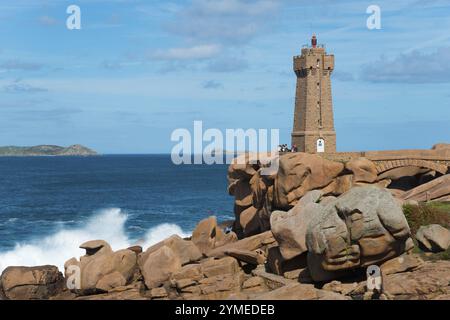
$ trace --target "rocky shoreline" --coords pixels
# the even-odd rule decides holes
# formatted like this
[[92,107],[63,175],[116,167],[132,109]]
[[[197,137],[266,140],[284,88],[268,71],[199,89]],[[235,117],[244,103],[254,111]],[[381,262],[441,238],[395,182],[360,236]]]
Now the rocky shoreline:
[[[450,211],[443,214],[441,220],[436,220],[436,215],[430,215],[430,220],[423,219],[417,225],[405,212],[404,205],[418,206],[423,194],[441,201],[450,195],[450,175],[433,172],[429,169],[394,168],[392,172],[377,173],[372,162],[364,157],[342,162],[329,160],[317,155],[301,153],[293,153],[274,158],[259,156],[259,162],[250,161],[249,155],[241,155],[230,165],[228,173],[229,193],[235,197],[235,222],[225,227],[212,216],[200,221],[190,237],[184,238],[174,235],[148,248],[136,246],[114,251],[105,240],[91,240],[80,245],[87,253],[79,259],[70,258],[60,272],[56,266],[10,267],[3,271],[0,281],[0,299],[107,300],[151,300],[172,299],[183,300],[250,299],[272,300],[281,299],[314,300],[409,299],[450,299],[450,261],[447,254],[450,246]],[[366,269],[374,265],[379,266],[382,278],[382,288],[378,293],[368,289]],[[278,164],[278,170],[270,171],[275,160]],[[417,231],[411,232],[412,222]]]

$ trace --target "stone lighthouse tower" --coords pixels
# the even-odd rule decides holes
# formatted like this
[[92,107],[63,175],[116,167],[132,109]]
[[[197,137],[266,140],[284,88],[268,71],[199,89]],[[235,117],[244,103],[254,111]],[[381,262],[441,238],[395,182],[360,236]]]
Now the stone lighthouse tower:
[[302,48],[301,55],[294,57],[294,69],[297,79],[294,120],[292,136],[292,144],[297,146],[298,151],[311,153],[324,152],[331,153],[336,152],[336,136],[334,125],[332,101],[331,82],[330,76],[334,68],[334,55],[327,54],[324,47],[317,45],[317,39],[314,34],[311,40],[311,46]]

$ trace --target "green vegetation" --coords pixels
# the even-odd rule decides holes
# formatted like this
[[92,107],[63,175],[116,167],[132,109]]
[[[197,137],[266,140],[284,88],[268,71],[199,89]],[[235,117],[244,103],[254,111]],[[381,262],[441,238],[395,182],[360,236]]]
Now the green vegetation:
[[[439,224],[447,228],[450,228],[450,202],[429,202],[427,203],[422,203],[418,205],[403,205],[403,211],[410,227],[413,238],[420,227],[431,224]],[[431,253],[425,254],[418,248],[416,240],[414,239],[415,245],[414,252],[419,254],[426,260],[450,260],[450,248],[443,252],[431,254]]]
[[435,253],[426,257],[425,256],[425,260],[435,261],[440,260],[450,260],[450,248],[443,252]]
[[403,205],[403,211],[410,227],[412,235],[415,236],[416,233],[420,226],[425,226],[431,224],[439,224],[445,227],[450,228],[450,203],[436,202],[429,202],[427,203],[422,203],[418,205]]

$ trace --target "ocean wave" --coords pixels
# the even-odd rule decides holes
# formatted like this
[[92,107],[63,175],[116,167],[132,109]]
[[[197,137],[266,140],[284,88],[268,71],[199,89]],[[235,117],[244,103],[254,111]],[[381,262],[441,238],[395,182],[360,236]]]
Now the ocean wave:
[[144,249],[174,234],[184,237],[189,236],[189,233],[185,233],[178,225],[165,223],[149,229],[141,239],[131,239],[126,235],[125,226],[128,216],[118,208],[103,209],[91,217],[83,227],[74,229],[66,229],[63,227],[53,234],[27,243],[18,243],[13,250],[0,252],[0,273],[8,266],[21,266],[56,265],[62,272],[65,260],[66,261],[72,257],[78,258],[84,254],[84,250],[79,249],[79,245],[89,240],[101,239],[107,241],[115,251],[134,245],[141,245]]

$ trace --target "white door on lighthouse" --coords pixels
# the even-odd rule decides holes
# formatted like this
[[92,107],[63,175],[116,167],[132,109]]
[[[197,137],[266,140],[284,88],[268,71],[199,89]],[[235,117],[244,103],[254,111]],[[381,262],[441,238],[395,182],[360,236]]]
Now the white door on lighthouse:
[[321,153],[325,152],[325,143],[324,139],[320,138],[319,138],[316,143],[316,147],[317,153]]

